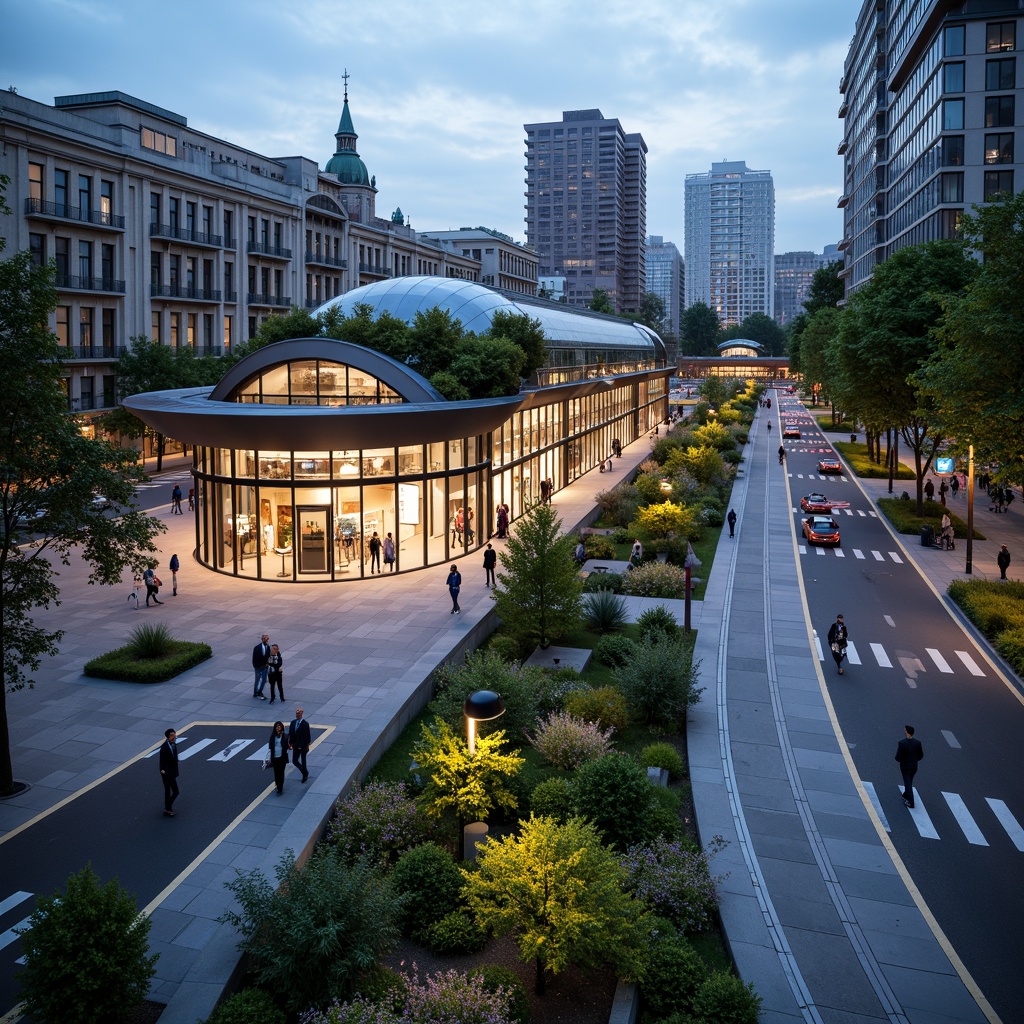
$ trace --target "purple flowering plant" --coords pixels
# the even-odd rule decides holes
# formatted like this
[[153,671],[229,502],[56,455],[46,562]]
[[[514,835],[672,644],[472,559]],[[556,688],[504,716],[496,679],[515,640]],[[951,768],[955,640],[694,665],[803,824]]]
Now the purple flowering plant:
[[565,770],[575,769],[585,762],[596,760],[609,752],[614,728],[610,726],[604,730],[596,723],[577,718],[565,712],[553,712],[539,722],[533,735],[527,734],[527,738],[546,760],[556,767]]
[[348,794],[337,802],[334,817],[328,825],[328,841],[335,844],[345,859],[352,861],[367,856],[371,861],[394,860],[403,852],[427,840],[431,826],[419,810],[404,783],[373,782],[363,786],[355,784]]

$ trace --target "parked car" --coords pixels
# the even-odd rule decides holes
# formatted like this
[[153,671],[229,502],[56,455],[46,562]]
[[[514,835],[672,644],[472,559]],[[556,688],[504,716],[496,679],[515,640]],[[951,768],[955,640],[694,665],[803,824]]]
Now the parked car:
[[815,492],[804,496],[800,499],[800,507],[802,511],[814,513],[830,512],[832,508],[832,503],[825,495]]
[[839,459],[834,457],[820,459],[818,465],[818,471],[823,474],[834,473],[842,473],[842,465]]
[[784,426],[783,435],[783,439],[800,439],[801,435],[800,428],[793,424],[788,424]]
[[805,519],[802,525],[803,533],[809,543],[815,544],[839,546],[841,542],[838,523],[830,516],[814,515]]

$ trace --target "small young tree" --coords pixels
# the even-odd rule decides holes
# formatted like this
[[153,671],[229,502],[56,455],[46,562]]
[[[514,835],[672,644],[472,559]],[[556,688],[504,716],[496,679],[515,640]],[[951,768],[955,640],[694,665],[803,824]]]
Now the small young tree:
[[664,538],[672,534],[683,537],[688,536],[694,525],[694,514],[692,509],[682,504],[667,501],[646,506],[638,511],[636,523],[638,530],[653,538]]
[[582,585],[573,555],[575,545],[572,535],[561,535],[561,521],[551,504],[538,503],[529,507],[513,528],[505,549],[499,555],[501,569],[497,574],[497,586],[494,591],[497,613],[503,625],[512,635],[525,641],[546,644],[580,624]]
[[120,1020],[145,999],[158,956],[147,956],[150,919],[139,912],[135,897],[122,888],[115,878],[102,887],[90,864],[68,879],[66,892],[40,898],[25,930],[21,932],[26,964],[19,976],[27,1012],[37,1024],[104,1024]]
[[640,905],[622,890],[623,871],[615,855],[602,844],[596,827],[578,817],[561,824],[551,818],[530,816],[518,834],[487,842],[480,853],[477,871],[465,871],[466,885],[463,893],[479,924],[499,934],[515,934],[523,962],[535,961],[537,994],[544,994],[546,971],[556,974],[572,963],[588,969],[612,964],[622,977],[635,980],[641,970],[643,942]]

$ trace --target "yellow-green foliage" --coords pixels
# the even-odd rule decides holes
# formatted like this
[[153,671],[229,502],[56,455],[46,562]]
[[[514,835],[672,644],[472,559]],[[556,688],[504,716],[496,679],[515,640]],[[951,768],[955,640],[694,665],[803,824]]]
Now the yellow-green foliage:
[[694,525],[694,514],[692,509],[682,504],[667,501],[657,504],[651,504],[638,510],[636,524],[641,531],[652,537],[666,537],[671,533],[681,536],[687,536]]
[[565,700],[565,711],[574,717],[599,724],[602,729],[612,727],[620,734],[625,731],[629,723],[627,704],[625,696],[615,686],[606,686],[594,689],[584,689],[573,691]]
[[661,485],[661,474],[649,473],[638,475],[634,482],[636,492],[642,503],[649,504],[657,500],[662,496]]
[[725,403],[720,407],[718,415],[718,421],[723,424],[739,423],[742,418],[742,414],[731,401]]
[[[702,445],[679,451],[679,458],[680,468],[688,472],[701,486],[708,486],[724,475],[724,463],[718,450],[714,447],[706,444]],[[675,463],[675,453],[674,452],[669,462]]]
[[1008,582],[975,580],[971,581],[955,580],[949,585],[948,592],[950,596],[987,638],[993,641],[997,650],[1018,673],[1024,673],[1024,583],[1017,581]]
[[732,447],[732,437],[729,431],[718,422],[709,422],[693,430],[693,437],[702,445],[706,445],[719,450]]

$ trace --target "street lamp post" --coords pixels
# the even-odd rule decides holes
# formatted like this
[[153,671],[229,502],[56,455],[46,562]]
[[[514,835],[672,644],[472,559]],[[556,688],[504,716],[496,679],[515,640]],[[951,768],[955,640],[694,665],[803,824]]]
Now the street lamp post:
[[974,475],[974,455],[973,444],[970,444],[968,454],[967,505],[967,529],[965,574],[972,574],[973,536]]
[[[470,758],[475,756],[477,722],[493,720],[501,716],[506,709],[499,694],[489,690],[479,690],[471,693],[464,704],[463,711],[466,719],[467,739]],[[473,822],[461,827],[459,831],[460,851],[460,860],[468,854],[470,859],[475,861],[477,845],[486,837],[487,825],[482,822]]]

